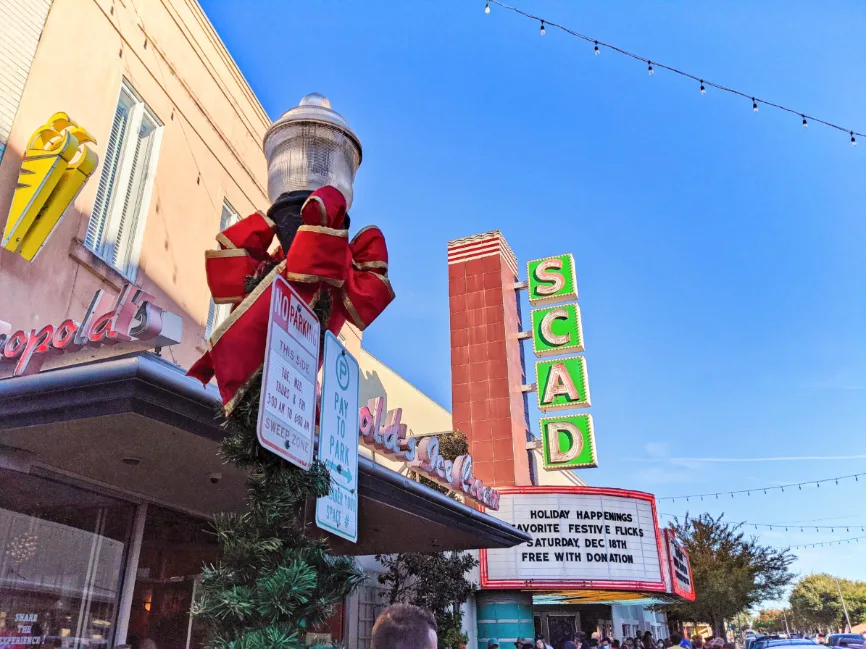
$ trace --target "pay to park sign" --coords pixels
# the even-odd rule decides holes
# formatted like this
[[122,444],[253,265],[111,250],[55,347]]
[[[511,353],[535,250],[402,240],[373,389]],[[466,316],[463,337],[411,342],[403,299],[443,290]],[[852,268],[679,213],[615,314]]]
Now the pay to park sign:
[[320,432],[318,452],[319,459],[327,466],[331,476],[331,494],[317,499],[316,512],[316,522],[319,527],[352,542],[357,542],[358,534],[358,449],[357,432],[359,428],[359,385],[360,373],[358,361],[351,356],[332,333],[326,332],[324,346]]
[[257,433],[259,442],[270,451],[305,470],[309,469],[312,462],[316,398],[315,394],[319,352],[320,325],[316,315],[283,278],[278,276],[272,286],[270,314],[263,370],[263,386],[258,418]]

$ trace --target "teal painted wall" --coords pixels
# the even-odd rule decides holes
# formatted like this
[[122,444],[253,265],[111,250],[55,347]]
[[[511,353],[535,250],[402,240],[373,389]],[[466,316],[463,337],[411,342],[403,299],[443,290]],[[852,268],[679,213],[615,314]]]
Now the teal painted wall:
[[501,644],[501,649],[510,649],[518,637],[532,638],[535,634],[531,593],[516,591],[506,591],[492,592],[478,592],[476,597],[478,649],[487,649],[488,639],[497,638]]

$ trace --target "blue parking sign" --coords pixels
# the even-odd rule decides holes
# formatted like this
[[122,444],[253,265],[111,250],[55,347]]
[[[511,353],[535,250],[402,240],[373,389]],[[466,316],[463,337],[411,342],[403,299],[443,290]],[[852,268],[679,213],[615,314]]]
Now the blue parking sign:
[[360,369],[357,361],[331,332],[326,332],[324,343],[323,372],[321,398],[318,456],[328,469],[331,476],[331,493],[327,496],[317,499],[316,512],[317,526],[352,542],[357,542],[358,528],[358,496],[357,492],[358,472],[359,390]]

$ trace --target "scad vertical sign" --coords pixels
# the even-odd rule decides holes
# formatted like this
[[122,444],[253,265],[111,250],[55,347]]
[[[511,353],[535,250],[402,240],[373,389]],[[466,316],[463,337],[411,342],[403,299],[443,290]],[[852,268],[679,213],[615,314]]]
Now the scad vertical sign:
[[[584,352],[584,341],[580,308],[576,303],[578,292],[574,258],[570,253],[531,261],[527,263],[529,301],[533,309],[531,313],[533,352],[541,359],[535,363],[538,406],[541,412],[589,408],[591,404],[586,359],[581,355],[561,356]],[[560,416],[547,416],[539,420],[545,470],[565,470],[594,467],[598,465],[592,416],[588,414],[564,414]]]
[[282,277],[277,276],[273,282],[267,339],[263,369],[263,381],[257,428],[258,440],[265,448],[307,471],[312,463],[316,398],[315,394],[319,352],[320,326],[317,316]]
[[359,387],[360,372],[358,363],[331,332],[325,333],[318,458],[327,466],[331,476],[331,494],[317,499],[316,512],[316,522],[319,527],[353,542],[358,542],[358,497],[357,493],[358,473]]

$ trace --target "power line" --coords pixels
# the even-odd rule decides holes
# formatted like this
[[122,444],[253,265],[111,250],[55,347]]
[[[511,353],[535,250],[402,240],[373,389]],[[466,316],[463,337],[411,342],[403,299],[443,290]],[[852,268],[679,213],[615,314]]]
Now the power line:
[[774,108],[797,116],[802,119],[801,124],[805,129],[812,123],[817,123],[847,134],[852,145],[856,145],[858,137],[866,137],[866,134],[808,114],[803,112],[759,97],[751,93],[744,92],[709,80],[677,68],[652,60],[619,47],[578,32],[563,25],[535,15],[497,0],[488,0],[485,5],[485,14],[491,14],[490,5],[493,4],[526,18],[540,23],[540,34],[544,37],[548,28],[556,28],[569,35],[594,45],[594,53],[597,57],[602,49],[609,50],[645,64],[649,75],[654,75],[657,69],[665,70],[699,83],[701,95],[707,95],[707,86],[751,101],[753,112],[759,112],[759,106]]
[[718,500],[722,496],[729,496],[733,498],[737,495],[745,494],[750,497],[753,493],[758,495],[762,494],[765,495],[772,491],[779,490],[784,493],[786,489],[796,488],[801,491],[804,486],[809,487],[814,485],[816,488],[820,488],[821,484],[832,483],[838,485],[840,480],[847,480],[852,478],[859,483],[859,477],[866,476],[866,473],[859,473],[829,478],[756,488],[727,491],[714,492],[699,494],[693,494],[658,498],[659,501],[670,501],[674,502],[678,499],[688,502],[692,499],[714,499]]

